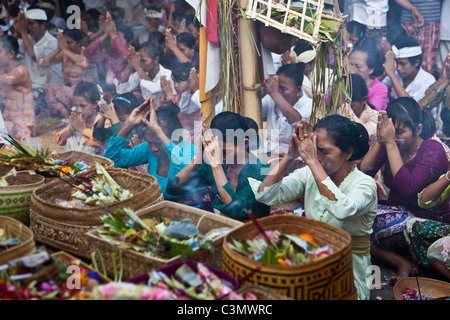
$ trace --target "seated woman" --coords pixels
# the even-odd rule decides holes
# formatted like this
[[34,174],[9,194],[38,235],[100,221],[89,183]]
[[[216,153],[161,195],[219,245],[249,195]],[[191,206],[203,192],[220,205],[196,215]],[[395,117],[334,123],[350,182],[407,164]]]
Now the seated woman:
[[69,124],[62,130],[56,133],[55,137],[57,145],[65,145],[67,151],[73,150],[76,151],[83,151],[99,155],[102,155],[104,151],[104,143],[95,139],[93,135],[94,124],[98,116],[98,112],[96,111],[97,105],[100,99],[100,94],[96,84],[88,82],[80,82],[75,88],[72,99],[75,110],[73,110],[68,120]]
[[[114,161],[115,167],[127,168],[141,165],[148,164],[148,173],[157,179],[164,197],[166,196],[166,188],[168,181],[183,169],[191,160],[196,150],[193,145],[183,140],[179,141],[173,141],[168,138],[173,136],[175,130],[182,128],[178,116],[179,108],[172,106],[161,106],[156,112],[154,106],[154,98],[150,97],[142,104],[133,110],[124,123],[121,130],[110,138],[107,148],[104,155]],[[139,145],[131,149],[124,148],[127,138],[130,134],[131,130],[143,122],[148,127],[146,131],[146,142]],[[150,115],[149,119],[146,118]]]
[[62,63],[63,76],[64,84],[54,83],[48,83],[46,87],[46,95],[48,107],[51,112],[59,115],[64,118],[68,118],[71,112],[73,91],[78,83],[82,81],[87,81],[97,83],[98,81],[97,72],[96,68],[93,68],[88,60],[83,53],[84,49],[81,44],[82,38],[82,32],[77,29],[70,29],[66,28],[63,32],[58,32],[57,38],[58,42],[58,48],[48,55],[40,59],[39,66],[46,69],[56,64]]
[[[262,182],[250,178],[249,182],[257,200],[269,205],[275,205],[299,199],[304,197],[304,207],[306,217],[325,222],[347,231],[352,236],[353,264],[356,289],[361,300],[369,299],[370,292],[366,282],[370,275],[366,271],[371,264],[370,249],[370,236],[377,208],[376,185],[374,179],[359,171],[353,162],[363,157],[369,149],[369,139],[366,129],[360,124],[353,122],[344,116],[336,115],[331,115],[320,119],[314,127],[312,134],[308,122],[304,119],[297,126],[287,154]],[[287,176],[290,165],[300,155],[306,166],[296,170]]]
[[423,110],[413,98],[404,97],[397,99],[390,103],[385,111],[380,111],[379,116],[377,139],[379,139],[359,164],[360,170],[373,176],[384,166],[384,183],[390,190],[387,201],[380,201],[373,229],[372,242],[372,255],[377,258],[389,263],[398,268],[398,274],[390,280],[394,281],[408,276],[414,272],[414,268],[404,256],[407,251],[406,242],[403,233],[405,224],[410,217],[414,216],[429,219],[439,219],[441,214],[450,210],[448,203],[435,207],[433,211],[420,208],[417,204],[417,194],[447,171],[448,167],[448,161],[442,144],[430,138],[434,134],[435,128],[434,119],[429,111]]
[[6,127],[6,131],[18,141],[24,141],[28,138],[34,137],[36,126],[35,112],[32,89],[32,83],[29,71],[25,66],[20,65],[18,57],[18,43],[16,39],[9,36],[5,35],[0,38],[0,93],[3,99],[3,118],[1,118],[2,129]]
[[[450,246],[450,211],[440,217],[439,221],[417,218],[412,218],[406,223],[405,234],[412,256],[422,265],[439,273],[450,280],[450,258],[448,249]],[[427,186],[418,196],[418,204],[420,208],[429,209],[450,201],[450,170],[446,174],[442,175],[439,180]]]
[[356,44],[351,53],[350,57],[351,71],[362,76],[368,89],[368,102],[377,110],[385,110],[388,102],[388,89],[386,85],[380,82],[377,78],[384,73],[383,63],[385,62],[385,57],[381,51],[377,48],[377,44],[373,38],[361,38]]
[[[255,133],[249,136],[248,126],[243,117],[236,113],[230,112],[221,112],[212,119],[210,127],[204,126],[203,134],[196,139],[197,150],[196,155],[189,164],[174,177],[169,183],[167,190],[168,195],[179,199],[185,196],[187,201],[198,196],[199,189],[203,187],[211,187],[213,200],[212,207],[230,218],[240,220],[248,220],[247,210],[252,211],[257,218],[269,215],[269,207],[256,201],[247,179],[251,177],[258,180],[262,180],[268,171],[269,165],[260,162],[249,150],[249,140],[257,138]],[[196,205],[203,205],[204,209],[208,205],[199,203]],[[240,136],[239,131],[246,135]],[[204,155],[202,151],[202,145],[204,149]]]

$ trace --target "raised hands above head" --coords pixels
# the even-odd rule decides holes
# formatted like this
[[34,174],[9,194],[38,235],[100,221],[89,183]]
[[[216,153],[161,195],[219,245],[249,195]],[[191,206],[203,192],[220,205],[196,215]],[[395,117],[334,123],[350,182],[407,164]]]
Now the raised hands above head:
[[154,98],[152,97],[147,98],[142,104],[134,109],[133,110],[125,122],[125,126],[133,127],[138,125],[143,122],[143,120],[147,118],[149,116],[150,112],[150,98]]
[[295,158],[300,156],[305,163],[313,160],[317,160],[317,139],[316,135],[312,131],[311,126],[307,120],[303,119],[296,127],[291,143],[288,153],[290,157]]
[[129,66],[133,68],[134,70],[138,70],[140,67],[140,53],[138,52],[136,52],[136,50],[134,46],[130,46],[128,52],[127,58]]
[[193,93],[199,90],[199,76],[197,70],[193,67],[190,71],[188,81],[189,79],[189,89],[190,93]]

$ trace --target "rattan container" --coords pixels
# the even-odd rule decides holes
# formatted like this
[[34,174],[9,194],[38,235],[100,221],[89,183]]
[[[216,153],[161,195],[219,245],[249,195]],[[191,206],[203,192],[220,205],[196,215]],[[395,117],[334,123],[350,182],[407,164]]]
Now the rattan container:
[[402,300],[404,291],[407,289],[415,290],[419,293],[419,289],[421,295],[430,297],[431,296],[436,299],[450,296],[450,283],[440,280],[431,278],[419,277],[409,277],[397,281],[394,287],[394,300]]
[[[98,206],[78,209],[74,208],[66,208],[57,204],[57,200],[70,200],[72,189],[71,185],[58,179],[42,186],[33,192],[30,208],[30,227],[34,234],[36,241],[73,254],[83,258],[88,258],[91,252],[89,241],[85,234],[99,224],[100,218],[108,212],[105,208]],[[163,200],[161,190],[156,178],[148,174],[126,169],[114,168],[105,169],[120,186],[132,192],[133,196],[125,200],[116,202],[105,206],[110,209],[121,208],[130,208],[137,211]],[[77,175],[82,178],[93,178],[97,176],[95,170]],[[73,183],[70,177],[63,177]]]
[[[145,274],[154,269],[161,268],[184,259],[186,257],[179,256],[168,259],[163,259],[159,257],[145,255],[144,253],[122,248],[99,237],[96,230],[92,230],[87,233],[91,246],[91,250],[96,254],[97,264],[103,259],[107,274],[112,278],[122,265],[122,280],[127,280]],[[163,201],[144,209],[136,213],[142,218],[158,217],[160,215],[165,218],[175,219],[182,218],[192,218],[193,222],[202,233],[206,234],[209,230],[219,228],[230,228],[231,231],[244,224],[242,222],[189,206],[169,201]],[[194,256],[190,259],[205,263],[213,267],[220,268],[222,256],[222,245],[225,234],[212,241],[214,250],[194,250]],[[115,265],[113,262],[111,253],[115,253]],[[114,264],[117,268],[115,273]]]
[[325,223],[307,218],[287,215],[279,215],[262,218],[258,220],[264,230],[277,230],[282,233],[291,234],[310,233],[320,246],[331,245],[334,252],[329,256],[316,261],[298,266],[282,266],[265,264],[248,258],[232,249],[229,245],[231,239],[241,240],[252,239],[259,234],[253,223],[249,222],[227,234],[223,243],[222,269],[238,279],[241,285],[259,285],[274,290],[287,297],[296,300],[348,300],[357,299],[357,293],[354,283],[352,264],[351,237],[347,232]]
[[35,249],[35,243],[33,234],[29,228],[22,223],[12,218],[8,217],[0,216],[0,228],[4,229],[6,228],[10,237],[19,237],[20,241],[20,244],[2,251],[0,251],[0,265],[4,264],[11,260],[24,256]]
[[0,187],[0,216],[7,216],[17,220],[28,226],[30,225],[30,206],[32,194],[34,190],[44,185],[46,179],[42,176],[37,174],[31,174],[27,172],[19,172],[14,176],[9,176],[5,179],[9,186]]

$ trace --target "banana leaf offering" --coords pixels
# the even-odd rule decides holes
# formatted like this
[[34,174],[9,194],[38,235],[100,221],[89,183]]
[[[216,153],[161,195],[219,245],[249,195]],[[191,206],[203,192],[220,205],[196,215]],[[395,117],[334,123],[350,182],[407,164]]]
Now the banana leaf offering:
[[172,220],[161,216],[141,219],[132,209],[126,208],[124,209],[117,209],[101,218],[100,222],[102,227],[95,228],[99,236],[109,242],[124,248],[136,251],[148,256],[158,257],[164,259],[168,259],[178,256],[183,256],[192,257],[195,250],[199,248],[206,249],[211,249],[213,239],[208,234],[203,235],[193,223],[190,219],[181,218]]
[[97,163],[96,168],[97,177],[91,179],[87,179],[83,177],[76,178],[75,181],[79,181],[80,185],[74,185],[73,192],[69,201],[57,201],[57,204],[69,208],[80,208],[92,206],[107,205],[116,202],[125,200],[133,196],[132,192],[120,186],[105,169],[103,166]]
[[[314,35],[314,25],[317,13],[314,8],[306,7],[304,14],[307,17],[311,18],[311,20],[303,19],[303,7],[295,6],[290,6],[288,7],[280,2],[277,6],[273,6],[270,15],[273,20],[283,24],[286,15],[287,15],[286,26],[296,28],[301,31],[312,36]],[[332,13],[330,13],[330,17],[322,14],[320,20],[320,24],[317,36],[326,41],[336,42],[344,22],[336,18],[331,17]],[[267,7],[259,12],[266,17],[267,14]],[[302,20],[304,20],[303,29],[301,30],[302,26]],[[293,11],[299,13],[297,14],[291,12]]]
[[234,250],[253,260],[272,265],[291,266],[297,266],[319,260],[332,254],[333,251],[331,246],[319,246],[312,236],[306,233],[299,235],[283,234],[278,231],[267,230],[266,233],[270,243],[260,234],[249,240],[240,240],[232,239],[233,243],[229,243],[230,247]]
[[40,151],[28,146],[24,142],[19,142],[10,136],[2,138],[4,139],[1,144],[0,157],[0,164],[14,168],[17,170],[30,170],[47,177],[59,177],[67,175],[73,175],[87,170],[88,166],[82,161],[60,160],[55,160],[51,159],[52,152],[47,147]]

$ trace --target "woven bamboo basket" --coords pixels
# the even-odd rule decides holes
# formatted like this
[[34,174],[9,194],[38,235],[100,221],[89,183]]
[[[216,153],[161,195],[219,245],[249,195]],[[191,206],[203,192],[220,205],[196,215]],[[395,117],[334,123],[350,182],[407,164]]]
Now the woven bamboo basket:
[[9,216],[21,222],[27,226],[30,226],[30,209],[31,199],[33,191],[45,184],[45,179],[43,176],[36,174],[31,174],[27,172],[19,172],[14,176],[9,176],[5,179],[9,186],[0,187],[0,216]]
[[[292,299],[283,295],[278,292],[263,286],[255,285],[244,285],[246,286],[241,286],[238,290],[234,291],[237,292],[235,293],[245,298],[246,294],[250,293],[254,295],[257,299],[258,300],[292,300]],[[232,296],[228,296],[223,300],[233,300]]]
[[[89,258],[90,252],[89,243],[85,233],[98,225],[102,216],[107,213],[106,209],[100,206],[78,209],[73,208],[69,209],[57,204],[57,200],[71,200],[72,186],[60,180],[56,180],[37,189],[33,193],[30,208],[30,226],[35,235],[37,241],[84,258]],[[111,209],[127,207],[137,211],[163,200],[161,190],[155,177],[147,174],[125,169],[113,168],[105,169],[120,186],[131,191],[134,195],[128,199],[105,206]],[[79,177],[92,178],[96,176],[95,170],[80,174]],[[70,179],[68,176],[63,179]]]
[[11,260],[18,258],[27,254],[35,249],[35,243],[33,234],[29,228],[20,222],[12,218],[8,217],[0,217],[0,228],[4,229],[7,228],[10,237],[18,237],[20,234],[20,244],[2,251],[0,251],[0,265],[4,264]]
[[431,296],[435,298],[435,299],[450,296],[450,283],[443,281],[435,279],[422,277],[409,277],[397,281],[394,287],[394,300],[402,300],[404,291],[408,289],[419,291],[419,287],[421,295]]
[[[113,277],[115,272],[112,261],[111,253],[115,253],[115,264],[119,269],[121,256],[122,260],[122,280],[127,280],[165,266],[179,261],[186,258],[179,256],[169,259],[164,259],[153,256],[149,256],[137,251],[122,248],[116,245],[110,243],[99,237],[97,231],[93,230],[87,233],[92,251],[103,260],[108,276]],[[198,228],[200,232],[205,233],[212,229],[219,228],[229,228],[234,229],[244,224],[242,222],[218,215],[199,209],[169,201],[163,201],[145,209],[141,210],[136,213],[141,217],[156,217],[160,216],[171,219],[186,218],[192,218],[194,223]],[[194,255],[191,259],[208,264],[213,267],[220,268],[222,255],[222,244],[224,235],[214,240],[213,245],[214,250],[195,250]]]
[[[269,26],[300,39],[306,40],[313,45],[317,45],[328,40],[319,34],[319,30],[322,17],[332,20],[343,22],[339,7],[337,0],[330,1],[324,0],[306,0],[302,1],[303,5],[300,9],[292,4],[292,0],[289,0],[285,3],[281,1],[273,0],[248,0],[247,8],[245,13],[247,18],[262,22],[266,27]],[[272,14],[275,10],[279,14],[281,14],[281,18],[275,20]],[[315,14],[311,17],[305,13],[310,9],[314,10]],[[294,16],[299,22],[300,26],[295,25],[291,22]],[[334,11],[325,9],[325,4],[334,6]],[[307,26],[309,31],[306,31]]]
[[351,238],[349,234],[342,230],[325,223],[302,217],[279,215],[258,219],[264,230],[277,230],[282,233],[293,234],[310,233],[320,246],[331,245],[333,249],[333,254],[317,261],[298,266],[285,267],[276,265],[270,265],[252,260],[233,250],[228,244],[231,239],[252,239],[259,234],[251,221],[227,234],[223,243],[222,269],[237,278],[241,285],[251,284],[264,286],[292,299],[297,300],[334,300],[357,299],[357,293],[354,283],[352,263]]

